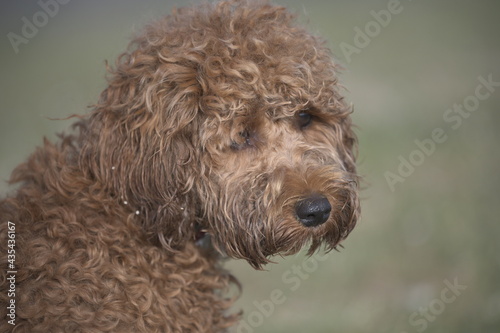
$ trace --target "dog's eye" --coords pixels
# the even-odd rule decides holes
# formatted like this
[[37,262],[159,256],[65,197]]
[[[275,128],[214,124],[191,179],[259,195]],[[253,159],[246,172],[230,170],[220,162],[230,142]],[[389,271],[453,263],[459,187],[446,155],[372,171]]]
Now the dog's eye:
[[252,140],[251,135],[249,131],[245,129],[245,130],[239,132],[240,139],[236,141],[232,141],[231,146],[231,148],[235,150],[239,150],[252,146]]
[[250,135],[249,131],[245,129],[241,132],[239,134],[243,139],[245,144],[250,144]]
[[312,121],[313,117],[310,113],[306,112],[299,112],[297,116],[298,120],[298,124],[301,129],[303,129],[307,127]]

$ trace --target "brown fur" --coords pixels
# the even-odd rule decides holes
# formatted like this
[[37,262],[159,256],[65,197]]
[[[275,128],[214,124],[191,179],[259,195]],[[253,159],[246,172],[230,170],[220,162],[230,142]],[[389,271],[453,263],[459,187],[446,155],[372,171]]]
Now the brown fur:
[[[75,135],[62,135],[58,145],[45,141],[26,162],[14,170],[11,182],[21,184],[16,194],[0,201],[1,331],[30,332],[219,332],[234,324],[239,317],[226,312],[234,299],[226,295],[234,279],[219,266],[219,253],[246,260],[257,269],[268,263],[270,256],[293,254],[309,243],[311,254],[323,243],[327,250],[334,249],[352,230],[359,214],[354,149],[356,139],[351,129],[350,110],[340,94],[335,65],[324,42],[296,25],[293,16],[283,8],[260,2],[231,1],[178,10],[145,30],[120,57],[114,69],[110,69],[109,83],[90,115],[77,122]],[[332,212],[325,224],[307,228],[296,220],[295,207],[300,199],[315,193],[325,195],[332,207]],[[16,327],[5,322],[7,298],[7,220],[16,223]],[[312,115],[310,124],[301,123],[300,112]],[[211,236],[212,246],[199,237],[203,232]]]

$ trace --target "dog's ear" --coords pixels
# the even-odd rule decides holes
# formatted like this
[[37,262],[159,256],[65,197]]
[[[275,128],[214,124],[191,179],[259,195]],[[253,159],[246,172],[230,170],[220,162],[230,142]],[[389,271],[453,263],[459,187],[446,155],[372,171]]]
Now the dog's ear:
[[119,59],[115,69],[110,69],[109,86],[103,92],[89,119],[82,150],[82,157],[85,161],[81,165],[109,195],[126,204],[141,222],[152,237],[164,238],[165,244],[174,247],[189,239],[194,232],[193,222],[195,214],[186,208],[193,204],[190,190],[195,182],[198,151],[197,123],[199,87],[196,78],[196,67],[186,63],[181,64],[172,59],[162,58],[153,54],[156,50],[149,50],[144,46],[140,46],[135,51],[123,54]]

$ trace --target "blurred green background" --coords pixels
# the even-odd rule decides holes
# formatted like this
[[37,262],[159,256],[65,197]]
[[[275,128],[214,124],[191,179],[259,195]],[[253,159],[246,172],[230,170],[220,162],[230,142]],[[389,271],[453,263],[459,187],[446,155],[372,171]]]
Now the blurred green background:
[[[324,36],[345,69],[341,79],[354,106],[360,142],[359,169],[365,180],[362,220],[344,244],[346,249],[320,257],[307,258],[301,255],[276,260],[280,264],[267,266],[268,271],[255,271],[244,262],[230,261],[226,266],[242,281],[243,293],[236,307],[245,310],[244,324],[234,332],[369,332],[410,333],[417,332],[500,333],[500,279],[499,124],[500,86],[480,87],[480,78],[500,83],[500,3],[496,1],[401,1],[398,6],[394,1],[281,1],[275,2],[288,6],[312,32]],[[14,166],[23,161],[45,135],[50,139],[70,125],[71,121],[51,120],[86,111],[104,87],[104,59],[112,61],[126,47],[129,37],[145,23],[170,12],[174,5],[183,5],[188,2],[151,0],[143,1],[69,1],[16,52],[7,37],[12,32],[21,35],[24,16],[31,21],[41,8],[36,1],[1,1],[0,28],[2,38],[0,44],[0,194],[8,191],[5,182]],[[446,141],[429,144],[435,129],[441,129]],[[386,178],[388,172],[401,178],[390,185]],[[413,161],[412,171],[400,166],[402,160]],[[463,115],[449,110],[465,104]],[[427,156],[415,141],[427,143]],[[389,19],[386,14],[389,7],[394,12]],[[483,99],[474,98],[478,88]]]

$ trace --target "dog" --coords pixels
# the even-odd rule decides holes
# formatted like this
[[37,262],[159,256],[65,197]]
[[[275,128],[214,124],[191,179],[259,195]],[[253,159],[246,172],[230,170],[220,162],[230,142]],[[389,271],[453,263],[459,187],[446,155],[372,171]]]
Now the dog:
[[272,261],[272,255],[292,255],[307,246],[309,256],[322,247],[327,251],[337,248],[355,226],[360,213],[356,159],[357,141],[351,122],[352,107],[345,101],[338,79],[339,67],[323,40],[307,32],[286,9],[266,2],[235,0],[178,9],[165,18],[146,27],[108,71],[108,85],[88,115],[79,117],[70,133],[61,135],[57,143],[47,141],[13,171],[10,183],[19,185],[16,191],[0,201],[1,299],[1,332],[224,332],[239,321],[241,314],[228,311],[235,298],[227,292],[239,282],[220,264],[223,257],[244,259],[257,270]]

